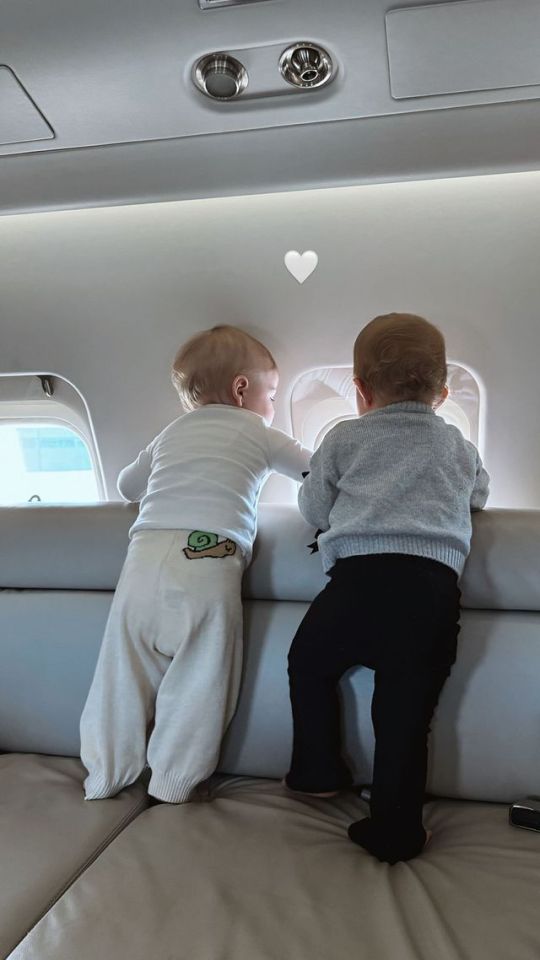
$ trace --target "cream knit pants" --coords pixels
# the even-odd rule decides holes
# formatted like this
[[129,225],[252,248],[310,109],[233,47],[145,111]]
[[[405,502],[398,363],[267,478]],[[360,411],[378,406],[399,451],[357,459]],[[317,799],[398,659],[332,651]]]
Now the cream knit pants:
[[111,797],[138,778],[147,764],[152,768],[148,792],[160,800],[177,803],[187,800],[193,788],[216,769],[223,735],[235,711],[240,683],[242,656],[242,624],[241,581],[244,563],[240,550],[231,542],[218,537],[218,545],[204,551],[204,535],[194,551],[188,544],[189,531],[147,530],[134,533],[114,596],[91,688],[81,718],[81,758],[89,773],[84,784],[86,799]]

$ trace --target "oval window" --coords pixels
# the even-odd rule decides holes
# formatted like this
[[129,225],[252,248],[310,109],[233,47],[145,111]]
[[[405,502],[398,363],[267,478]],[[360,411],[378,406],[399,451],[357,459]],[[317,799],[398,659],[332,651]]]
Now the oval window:
[[[334,366],[309,370],[300,375],[294,384],[291,396],[291,417],[294,436],[311,449],[316,449],[330,429],[342,420],[357,417],[352,366]],[[480,446],[480,386],[470,370],[461,364],[448,361],[448,383],[450,396],[437,412],[443,419],[459,428],[465,437]]]
[[60,503],[85,503],[100,500],[97,480],[89,450],[84,440],[73,429],[48,422],[24,423],[20,421],[0,423],[0,460],[2,467],[0,474],[0,503],[5,505],[29,502]]

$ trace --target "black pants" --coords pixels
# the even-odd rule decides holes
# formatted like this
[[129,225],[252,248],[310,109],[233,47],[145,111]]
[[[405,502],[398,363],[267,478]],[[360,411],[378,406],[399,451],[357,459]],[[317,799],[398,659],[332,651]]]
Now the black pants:
[[352,776],[341,754],[340,713],[337,685],[342,675],[354,665],[363,665],[375,671],[372,717],[376,741],[371,799],[371,818],[352,825],[349,836],[380,859],[391,863],[411,858],[421,851],[425,841],[422,815],[427,769],[427,741],[432,714],[456,656],[456,643],[459,630],[459,592],[456,573],[447,566],[427,558],[390,554],[351,557],[335,563],[329,583],[313,602],[297,632],[289,654],[289,677],[294,726],[293,755],[287,781],[290,788],[312,792],[328,791],[352,785]]

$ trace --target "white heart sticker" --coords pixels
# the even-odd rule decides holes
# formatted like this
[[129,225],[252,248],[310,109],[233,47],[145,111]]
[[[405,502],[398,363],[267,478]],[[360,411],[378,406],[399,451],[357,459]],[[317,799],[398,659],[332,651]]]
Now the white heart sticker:
[[290,250],[285,255],[284,260],[286,268],[297,281],[301,284],[313,273],[318,263],[318,254],[311,250],[306,251],[302,254],[295,250]]

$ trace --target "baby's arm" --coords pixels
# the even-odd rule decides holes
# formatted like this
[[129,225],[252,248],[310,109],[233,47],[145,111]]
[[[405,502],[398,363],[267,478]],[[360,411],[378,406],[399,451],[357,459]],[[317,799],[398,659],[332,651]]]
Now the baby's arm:
[[301,445],[299,441],[295,440],[282,431],[272,428],[267,428],[268,458],[270,469],[278,473],[289,477],[298,482],[302,481],[303,474],[309,470],[309,465],[312,452]]
[[325,440],[311,458],[310,471],[299,490],[298,501],[300,511],[307,522],[324,532],[330,528],[329,516],[338,493],[337,484],[338,476],[334,457],[329,450],[329,445]]
[[477,451],[476,476],[476,481],[471,496],[470,507],[471,511],[476,511],[480,510],[484,507],[489,495],[489,476],[482,463],[480,456]]
[[132,502],[140,501],[145,494],[151,470],[152,458],[152,443],[146,449],[140,452],[136,460],[121,470],[117,482],[117,488],[122,497],[126,500]]

